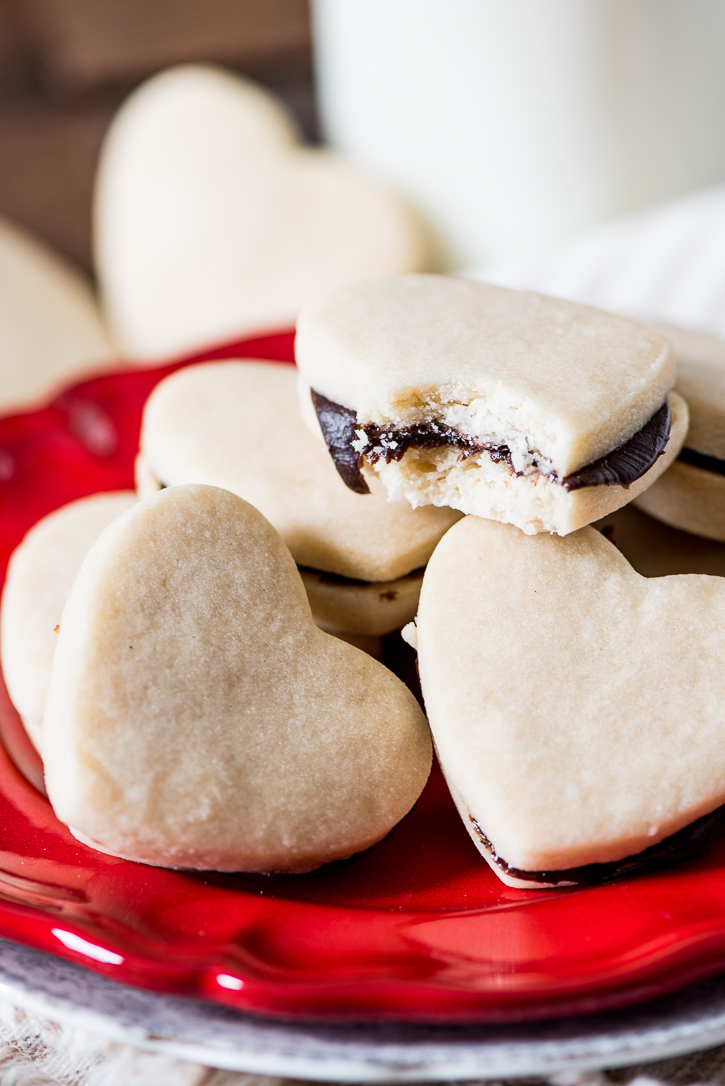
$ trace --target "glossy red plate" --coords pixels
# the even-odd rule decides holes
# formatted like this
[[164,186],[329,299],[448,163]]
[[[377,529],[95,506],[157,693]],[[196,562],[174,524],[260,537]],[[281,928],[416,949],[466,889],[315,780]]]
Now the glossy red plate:
[[[0,712],[6,744],[25,776],[0,747],[0,935],[81,963],[112,978],[156,990],[204,997],[253,1013],[301,1018],[478,1021],[531,1018],[602,1009],[645,999],[725,969],[725,841],[702,858],[664,871],[592,890],[516,891],[503,885],[480,858],[458,818],[438,770],[417,805],[390,836],[354,863],[331,865],[310,875],[277,877],[179,873],[110,858],[79,844],[55,818],[47,801],[25,777],[42,784],[40,766],[2,686]],[[142,407],[153,385],[183,362],[152,370],[130,370],[80,383],[39,411],[0,420],[0,563],[3,572],[11,551],[38,517],[73,499],[96,491],[131,487]],[[196,359],[249,356],[292,361],[291,332],[228,345]]]

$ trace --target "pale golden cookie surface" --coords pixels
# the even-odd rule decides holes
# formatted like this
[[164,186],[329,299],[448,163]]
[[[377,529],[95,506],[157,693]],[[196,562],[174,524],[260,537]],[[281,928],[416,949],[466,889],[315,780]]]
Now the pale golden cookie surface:
[[247,361],[200,364],[177,372],[158,385],[146,404],[141,437],[141,452],[144,468],[163,484],[205,483],[233,491],[258,508],[280,533],[298,565],[357,579],[376,582],[395,580],[424,565],[442,535],[461,515],[451,510],[431,508],[413,510],[406,501],[388,502],[382,484],[372,479],[372,495],[355,495],[341,481],[323,445],[311,435],[300,416],[293,366]]
[[156,865],[232,870],[307,870],[366,848],[380,838],[409,810],[425,784],[431,764],[430,737],[425,719],[412,695],[394,675],[368,656],[315,628],[293,559],[273,528],[254,508],[231,493],[201,484],[167,489],[137,504],[104,532],[88,554],[70,594],[62,618],[44,721],[44,749],[48,792],[56,813],[77,835],[103,851]]
[[698,575],[646,579],[635,572],[620,552],[592,527],[562,539],[550,536],[528,537],[510,527],[468,516],[447,534],[429,563],[421,595],[417,627],[420,674],[428,714],[441,763],[466,826],[481,852],[490,859],[475,831],[474,821],[506,864],[523,872],[558,871],[631,857],[725,803],[725,721],[722,710],[725,687],[725,579]]
[[160,358],[247,333],[292,325],[302,305],[339,286],[367,276],[422,270],[429,265],[429,243],[416,216],[392,191],[357,171],[330,150],[302,146],[291,118],[281,103],[261,87],[222,69],[186,64],[155,75],[132,94],[112,122],[102,150],[96,186],[96,261],[107,317],[125,351],[137,358]]
[[116,355],[116,349],[104,324],[90,285],[82,273],[31,235],[0,217],[0,409],[4,414],[25,408],[56,393],[64,384],[100,369],[108,369]]
[[677,363],[676,389],[688,403],[690,422],[682,455],[654,484],[652,488],[637,498],[637,504],[648,513],[669,525],[711,539],[725,541],[725,340],[710,334],[663,324],[656,327],[673,342]]
[[37,523],[27,534],[11,556],[2,597],[2,628],[0,636],[3,673],[9,694],[35,746],[40,750],[42,734],[42,721],[53,656],[57,641],[56,629],[70,588],[89,548],[103,529],[138,500],[133,492],[123,491],[86,497],[56,510]]
[[[373,464],[391,497],[408,499],[413,505],[435,504],[518,525],[527,534],[545,531],[564,535],[629,501],[661,475],[681,447],[687,424],[687,405],[673,392],[674,360],[669,341],[636,322],[563,300],[450,277],[417,275],[361,282],[306,307],[298,321],[296,355],[307,396],[310,389],[353,415],[355,439],[346,443]],[[662,408],[668,396],[672,417],[668,444],[636,474],[621,483],[609,477],[606,485],[570,485],[570,477],[631,441]],[[406,431],[424,429],[423,443],[406,447]],[[446,436],[469,440],[469,446],[449,442]]]

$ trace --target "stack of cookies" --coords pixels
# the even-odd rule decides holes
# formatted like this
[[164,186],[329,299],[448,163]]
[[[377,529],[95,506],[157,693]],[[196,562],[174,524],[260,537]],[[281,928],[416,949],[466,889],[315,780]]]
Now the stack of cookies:
[[138,491],[141,498],[162,488],[192,482],[222,487],[252,503],[278,531],[298,565],[317,624],[328,631],[342,634],[379,654],[379,637],[401,627],[415,616],[423,568],[443,534],[461,515],[452,510],[431,507],[415,510],[405,501],[388,502],[383,486],[377,479],[367,500],[343,486],[322,442],[316,441],[303,422],[298,401],[296,371],[287,365],[247,361],[199,364],[179,371],[157,386],[145,408],[137,470]]
[[[593,883],[687,856],[720,827],[725,796],[725,667],[725,579],[720,546],[676,529],[725,539],[718,502],[725,425],[716,343],[675,344],[683,366],[677,373],[671,335],[574,303],[436,275],[409,275],[362,282],[306,307],[298,321],[297,368],[251,360],[191,365],[159,384],[146,405],[137,468],[138,495],[93,496],[53,514],[33,529],[12,559],[3,601],[3,666],[10,693],[45,762],[48,793],[58,815],[83,842],[116,855],[162,866],[300,872],[371,846],[408,812],[428,779],[432,739],[455,803],[474,843],[499,877],[512,886],[540,887]],[[418,657],[427,721],[410,692],[379,660],[379,637],[402,628]],[[652,558],[659,533],[633,502],[665,521],[674,568]]]

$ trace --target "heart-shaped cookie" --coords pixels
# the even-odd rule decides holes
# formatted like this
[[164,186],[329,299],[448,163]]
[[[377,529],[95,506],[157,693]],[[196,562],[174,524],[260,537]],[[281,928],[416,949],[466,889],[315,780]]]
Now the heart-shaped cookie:
[[126,350],[138,358],[165,356],[250,331],[292,324],[301,306],[339,285],[373,275],[420,270],[427,266],[429,247],[414,215],[381,185],[359,174],[331,152],[302,147],[288,114],[269,93],[229,73],[202,66],[184,66],[155,76],[133,94],[112,123],[102,152],[96,190],[96,262],[106,311],[113,329]]
[[315,440],[300,416],[295,370],[291,367],[252,361],[192,365],[171,375],[155,388],[144,409],[138,482],[142,496],[163,484],[203,483],[228,489],[253,504],[276,527],[298,564],[310,571],[304,578],[315,618],[332,629],[377,636],[399,628],[415,615],[420,584],[419,568],[424,566],[442,535],[461,515],[448,509],[425,508],[414,511],[406,501],[389,502],[377,478],[372,479],[373,493],[362,497],[345,487],[321,441]]
[[10,696],[36,748],[40,749],[45,701],[57,639],[56,631],[70,589],[89,548],[104,528],[136,502],[135,492],[121,491],[93,495],[71,503],[49,514],[32,527],[11,556],[2,596],[0,646],[3,673]]
[[592,527],[560,539],[544,534],[528,537],[511,527],[469,516],[452,528],[437,547],[425,574],[417,621],[420,676],[436,748],[455,801],[472,839],[500,877],[515,885],[580,881],[575,869],[616,862],[664,842],[725,803],[725,579],[701,575],[646,579],[635,572],[620,552]]
[[329,450],[345,483],[358,493],[367,493],[367,483],[360,470],[364,460],[378,473],[391,499],[407,498],[413,506],[440,505],[515,525],[528,534],[551,531],[563,536],[627,503],[661,475],[679,452],[687,430],[687,405],[672,389],[676,372],[670,342],[635,322],[570,302],[452,277],[411,275],[359,282],[306,307],[298,319],[295,352],[302,379],[313,402]]
[[0,219],[0,410],[6,413],[27,406],[42,397],[46,397],[71,378],[108,365],[117,353],[103,325],[99,310],[89,285],[78,271],[35,239]]
[[306,870],[364,849],[382,837],[412,806],[426,781],[432,758],[427,722],[411,693],[391,672],[365,654],[315,628],[295,564],[277,533],[256,509],[227,491],[198,484],[166,489],[136,505],[107,528],[91,549],[74,583],[62,616],[44,721],[44,753],[48,793],[57,815],[81,838],[103,851],[157,865],[226,870]]

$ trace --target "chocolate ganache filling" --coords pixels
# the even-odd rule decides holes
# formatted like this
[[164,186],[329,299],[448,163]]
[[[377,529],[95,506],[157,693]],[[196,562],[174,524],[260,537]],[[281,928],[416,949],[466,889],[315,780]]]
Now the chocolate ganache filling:
[[[361,470],[363,455],[370,463],[400,461],[410,448],[429,450],[444,447],[460,449],[459,459],[466,459],[477,452],[486,451],[494,462],[505,462],[514,474],[510,448],[504,444],[483,443],[444,424],[433,421],[397,429],[385,429],[372,424],[358,424],[355,411],[335,403],[312,389],[311,396],[326,444],[339,474],[349,488],[359,494],[371,493]],[[647,472],[665,450],[671,428],[671,411],[666,400],[644,426],[627,441],[596,461],[562,478],[554,474],[546,474],[549,479],[571,492],[585,487],[617,485],[626,488]],[[355,448],[360,432],[364,433],[367,443],[364,454]]]
[[597,885],[632,875],[645,873],[699,856],[713,839],[721,835],[725,822],[725,806],[721,806],[673,834],[640,852],[616,861],[590,864],[567,869],[544,871],[528,871],[513,867],[500,857],[473,817],[468,815],[475,832],[497,866],[514,878],[527,881],[557,885],[564,883],[572,885],[589,886]]
[[684,446],[677,458],[683,462],[699,468],[719,474],[725,475],[725,460],[703,454]]
[[[305,566],[297,566],[302,571],[317,576],[321,583],[336,585],[342,587],[348,587],[363,588],[391,583],[390,581],[376,582],[341,575],[327,571]],[[422,579],[425,572],[425,567],[419,567],[406,574],[402,574],[399,578],[393,578],[397,581],[405,578],[413,580]]]

